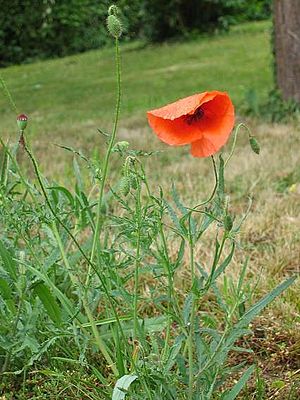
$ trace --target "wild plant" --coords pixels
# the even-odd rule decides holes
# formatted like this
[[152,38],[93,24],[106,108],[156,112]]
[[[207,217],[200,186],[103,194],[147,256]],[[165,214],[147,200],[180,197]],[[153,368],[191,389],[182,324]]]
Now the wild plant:
[[[117,7],[111,5],[107,21],[108,29],[115,41],[115,57],[117,90],[114,122],[110,133],[99,131],[106,141],[106,153],[100,161],[86,155],[79,150],[62,145],[60,150],[71,152],[74,157],[74,172],[73,187],[50,181],[43,174],[30,146],[27,125],[30,121],[23,113],[18,118],[19,136],[16,144],[5,143],[1,138],[0,223],[1,227],[0,242],[0,355],[2,376],[25,374],[32,369],[43,371],[79,368],[93,374],[99,383],[97,390],[98,399],[213,399],[234,400],[239,394],[257,367],[243,361],[243,354],[252,350],[235,343],[243,337],[251,334],[250,323],[266,306],[292,284],[294,277],[289,278],[253,305],[251,286],[246,276],[249,260],[245,257],[236,281],[228,273],[239,241],[239,233],[250,208],[240,217],[232,215],[229,198],[226,193],[225,168],[232,160],[239,131],[246,130],[253,150],[259,154],[259,144],[242,123],[234,131],[230,154],[210,155],[215,184],[207,199],[194,206],[185,205],[175,183],[166,188],[148,181],[144,163],[144,157],[158,157],[150,152],[131,149],[128,142],[117,140],[121,101],[121,68],[119,40],[123,30]],[[230,99],[220,92],[207,92],[210,100],[183,116],[188,127],[203,122],[208,102],[224,99],[233,124],[234,120]],[[190,142],[193,156],[207,156],[208,147],[193,137]],[[149,124],[167,141],[157,123],[158,113],[148,112]],[[231,131],[230,123],[223,135],[226,142]],[[240,353],[238,364],[232,362],[234,353]],[[112,174],[112,165],[121,165],[121,169]],[[171,121],[170,136],[178,128]],[[24,164],[25,154],[30,164],[29,170]],[[2,87],[9,93],[2,79]],[[14,104],[10,93],[7,98]]]

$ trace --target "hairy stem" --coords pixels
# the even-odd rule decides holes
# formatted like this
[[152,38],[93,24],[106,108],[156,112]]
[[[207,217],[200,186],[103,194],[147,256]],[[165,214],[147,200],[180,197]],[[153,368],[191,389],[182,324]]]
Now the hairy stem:
[[[104,162],[101,182],[99,190],[99,194],[97,206],[96,219],[95,229],[94,234],[92,247],[90,260],[93,262],[95,255],[96,250],[99,244],[99,237],[101,225],[101,211],[103,203],[104,191],[108,173],[109,162],[113,146],[115,142],[116,135],[119,118],[120,111],[121,95],[121,70],[120,65],[119,42],[116,37],[115,44],[115,57],[116,71],[117,89],[117,93],[115,114],[115,118],[112,132],[106,153]],[[91,274],[87,273],[87,280],[90,275]]]
[[194,377],[193,353],[194,345],[193,346],[194,341],[194,336],[195,314],[195,300],[193,292],[193,287],[195,278],[195,274],[194,251],[194,246],[192,238],[190,238],[190,261],[191,279],[191,283],[192,303],[190,321],[188,340],[188,349],[189,371],[189,376],[188,395],[188,399],[191,400],[193,399]]

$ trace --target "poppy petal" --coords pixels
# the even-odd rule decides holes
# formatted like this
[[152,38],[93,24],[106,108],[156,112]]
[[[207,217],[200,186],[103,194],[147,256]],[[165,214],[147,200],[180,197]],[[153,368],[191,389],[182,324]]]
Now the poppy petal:
[[192,143],[191,146],[191,153],[193,157],[207,157],[212,155],[216,153],[217,151],[216,147],[213,144],[210,140],[204,137],[203,138],[199,140]]
[[202,131],[196,127],[192,126],[188,126],[183,116],[175,120],[171,120],[158,117],[151,115],[153,114],[148,113],[148,120],[149,124],[153,130],[162,141],[170,145],[185,145],[190,143],[202,137]]
[[187,115],[193,115],[197,109],[207,102],[211,101],[219,92],[213,91],[215,92],[206,92],[190,96],[179,100],[166,106],[148,112],[147,115],[149,124],[153,130],[162,141],[170,145],[186,145],[202,137],[202,128],[196,124],[188,124],[186,118]]
[[[216,152],[226,143],[234,125],[234,107],[227,93],[216,91],[205,92],[187,97],[165,106],[148,112],[148,118],[149,124],[153,130],[161,140],[170,145],[181,145],[197,143],[192,148],[192,154],[198,157],[205,157]],[[203,146],[203,151],[200,151],[201,142]]]
[[168,120],[173,120],[181,117],[181,116],[193,113],[202,103],[203,98],[207,95],[207,92],[202,92],[204,93],[192,95],[182,99],[176,101],[160,108],[149,111],[148,114],[161,118]]
[[215,147],[217,151],[226,143],[229,137],[234,125],[234,108],[232,103],[229,97],[220,96],[216,96],[213,100],[207,103],[202,106],[204,113],[204,118],[199,121],[199,125],[201,125],[201,129],[204,137],[210,141]]

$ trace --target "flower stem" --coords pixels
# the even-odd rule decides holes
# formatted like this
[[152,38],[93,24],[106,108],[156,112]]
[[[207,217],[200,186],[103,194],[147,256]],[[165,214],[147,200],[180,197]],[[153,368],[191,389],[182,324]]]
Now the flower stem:
[[141,237],[141,220],[142,222],[141,213],[141,184],[138,180],[137,187],[136,207],[137,221],[136,220],[137,227],[136,232],[137,232],[136,255],[135,261],[134,284],[134,302],[133,307],[134,329],[134,340],[137,340],[138,336],[139,327],[138,314],[138,291],[139,279],[140,259]]
[[195,277],[194,251],[194,246],[192,238],[190,236],[190,259],[191,281],[191,285],[192,301],[190,321],[188,340],[188,350],[189,372],[189,378],[188,395],[188,399],[191,400],[193,399],[194,375],[193,354],[194,333],[195,317],[195,300],[193,292],[193,288]]
[[[97,206],[96,221],[91,254],[90,258],[91,262],[93,262],[96,250],[99,243],[99,237],[101,225],[101,209],[103,204],[104,190],[107,178],[108,173],[109,161],[113,146],[115,141],[116,135],[120,112],[121,94],[121,70],[119,48],[119,42],[117,37],[115,40],[115,59],[116,71],[117,89],[117,93],[115,113],[115,118],[112,132],[106,153],[104,162],[101,182],[99,190],[99,194]],[[87,273],[87,280],[90,275],[91,274]]]
[[208,199],[207,199],[201,203],[192,208],[187,208],[191,211],[197,211],[197,208],[201,207],[207,204],[213,199],[215,194],[218,187],[218,177],[215,160],[213,156],[211,156],[211,158],[213,165],[214,174],[215,180],[215,184],[212,192]]
[[233,142],[232,147],[230,153],[228,157],[225,161],[224,164],[224,169],[232,157],[234,153],[236,145],[237,140],[237,136],[239,132],[240,129],[243,128],[246,130],[250,138],[251,134],[251,132],[247,125],[243,124],[245,123],[240,123],[236,128],[234,134]]
[[16,105],[10,92],[4,80],[0,74],[0,83],[2,87],[3,91],[9,102],[12,108],[16,114],[18,114],[18,110]]

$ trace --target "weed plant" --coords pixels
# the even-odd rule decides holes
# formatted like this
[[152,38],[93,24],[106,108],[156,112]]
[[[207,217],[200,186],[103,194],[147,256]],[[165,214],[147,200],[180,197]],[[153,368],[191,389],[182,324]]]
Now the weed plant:
[[[230,362],[230,355],[240,352],[239,361],[250,350],[236,345],[237,340],[251,334],[249,324],[271,301],[291,285],[295,278],[289,278],[253,305],[251,301],[253,288],[246,278],[248,259],[241,265],[238,281],[231,279],[227,272],[233,259],[241,227],[248,214],[234,217],[231,213],[225,185],[225,170],[233,155],[238,132],[245,127],[241,124],[235,129],[233,145],[228,157],[211,158],[215,182],[214,189],[207,199],[192,207],[182,203],[175,184],[166,188],[148,183],[143,162],[151,153],[131,149],[129,143],[116,141],[121,99],[121,73],[119,47],[119,37],[122,31],[116,6],[109,8],[108,28],[115,40],[117,96],[114,122],[110,133],[99,131],[106,138],[107,149],[103,160],[93,159],[70,147],[60,146],[74,155],[74,189],[46,180],[31,149],[26,132],[27,119],[24,115],[18,118],[19,138],[16,144],[1,142],[0,214],[0,365],[3,378],[23,376],[34,370],[42,374],[58,374],[62,370],[81,370],[93,376],[97,383],[91,398],[86,391],[86,398],[119,399],[214,399],[233,400],[238,396],[255,370],[259,377],[256,365],[247,365],[246,358],[237,365]],[[111,162],[117,158],[121,167],[111,180]],[[253,136],[249,135],[251,148],[258,153],[259,147]],[[33,167],[27,172],[23,165],[26,155]],[[203,258],[195,257],[196,249],[203,249]],[[15,108],[12,98],[2,80],[7,96]],[[184,275],[185,283],[177,283]]]

